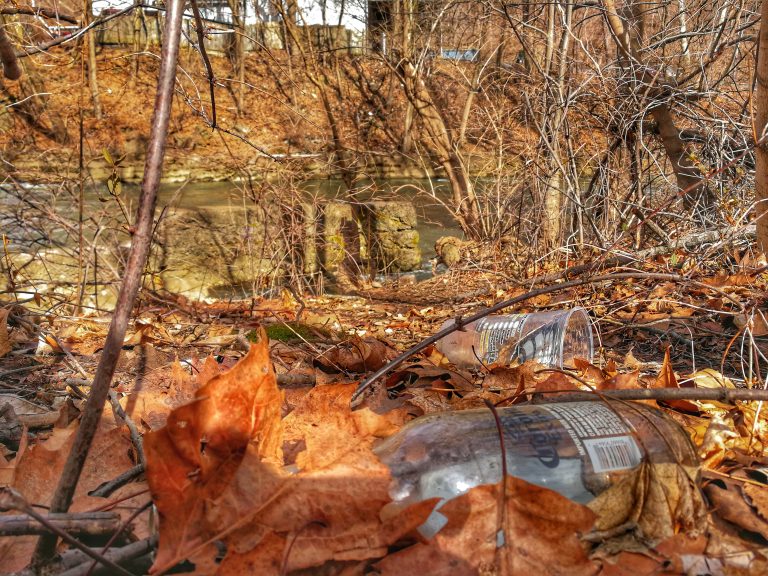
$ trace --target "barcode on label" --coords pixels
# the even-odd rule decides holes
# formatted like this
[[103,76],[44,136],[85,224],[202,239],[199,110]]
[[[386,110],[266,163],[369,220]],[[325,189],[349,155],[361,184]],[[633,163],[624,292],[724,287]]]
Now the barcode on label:
[[630,435],[592,439],[583,439],[584,445],[591,460],[594,472],[598,473],[629,469],[639,465],[642,459],[642,455],[636,442]]

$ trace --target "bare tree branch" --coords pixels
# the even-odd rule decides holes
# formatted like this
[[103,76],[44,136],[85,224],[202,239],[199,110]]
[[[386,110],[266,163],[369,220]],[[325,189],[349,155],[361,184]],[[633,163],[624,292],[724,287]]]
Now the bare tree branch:
[[7,15],[32,15],[67,22],[74,24],[79,24],[78,19],[73,15],[42,7],[24,6],[14,6],[12,7],[4,7],[0,8],[0,14]]
[[[184,0],[172,0],[169,5],[161,56],[161,66],[141,193],[132,244],[123,282],[92,387],[74,443],[63,471],[51,505],[51,512],[66,512],[70,505],[86,458],[96,431],[119,357],[135,298],[138,292],[150,245],[157,194],[161,176],[173,97],[180,40]],[[55,538],[43,537],[39,541],[34,560],[37,565],[46,562],[51,556],[55,548]]]
[[209,83],[211,106],[211,128],[217,128],[216,104],[214,91],[215,85],[215,78],[211,63],[206,50],[203,26],[202,20],[200,14],[196,0],[191,0],[191,5],[195,20],[195,27],[198,40],[198,47],[206,69]]
[[22,74],[22,70],[18,62],[13,46],[5,32],[4,27],[0,26],[0,60],[2,63],[4,76],[10,80],[18,80]]

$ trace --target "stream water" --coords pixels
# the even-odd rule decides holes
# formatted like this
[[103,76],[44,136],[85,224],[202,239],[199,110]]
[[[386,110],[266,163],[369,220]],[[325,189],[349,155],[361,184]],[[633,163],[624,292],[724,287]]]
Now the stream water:
[[[242,252],[245,264],[237,260],[240,256],[225,253],[236,260],[217,259],[215,264],[203,258],[210,247],[220,248],[216,234],[231,233],[233,214],[242,214],[242,208],[258,208],[266,211],[275,210],[280,202],[295,205],[325,200],[348,200],[342,181],[316,178],[282,191],[277,184],[258,182],[251,187],[231,182],[205,182],[163,185],[160,189],[156,214],[199,209],[216,214],[217,228],[202,238],[195,229],[180,227],[168,254],[162,282],[177,282],[177,289],[167,283],[168,289],[203,294],[210,288],[231,286],[234,291],[242,291],[243,277],[257,273],[273,261],[257,252]],[[68,290],[82,281],[79,273],[84,272],[92,286],[94,296],[102,305],[113,296],[108,286],[120,272],[113,248],[86,259],[85,269],[78,259],[77,219],[78,215],[78,187],[55,189],[33,185],[27,185],[13,191],[0,187],[0,222],[8,236],[6,260],[14,273],[0,271],[0,289],[16,289],[21,282],[27,291]],[[450,197],[446,181],[403,180],[373,182],[356,195],[355,201],[410,201],[416,209],[422,267],[414,272],[419,280],[431,274],[435,239],[445,235],[461,236],[462,232],[443,203]],[[119,196],[126,216],[122,217],[105,184],[98,184],[85,190],[85,214],[94,216],[84,235],[95,246],[103,247],[126,238],[125,221],[132,218],[139,195],[139,186],[125,184]],[[2,278],[13,278],[18,271],[23,272],[15,283],[11,280],[1,285]],[[93,222],[98,222],[98,233],[93,230]]]
[[[462,232],[444,204],[449,198],[448,183],[444,180],[390,179],[370,183],[355,196],[358,201],[387,200],[410,201],[416,208],[421,249],[425,269],[429,269],[428,261],[435,256],[434,244],[439,237],[447,235],[462,237]],[[228,182],[199,182],[184,184],[166,184],[160,187],[158,208],[165,206],[190,209],[201,208],[226,210],[234,205],[245,206],[258,201],[245,185]],[[315,179],[303,182],[298,188],[309,196],[327,200],[344,198],[346,187],[340,179]],[[138,187],[125,189],[128,197],[138,198]]]

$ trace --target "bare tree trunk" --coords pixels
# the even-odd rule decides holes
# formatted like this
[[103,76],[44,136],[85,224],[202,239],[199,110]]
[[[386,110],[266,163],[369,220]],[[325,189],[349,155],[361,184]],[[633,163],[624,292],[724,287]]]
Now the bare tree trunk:
[[484,231],[474,187],[468,168],[460,152],[457,144],[452,138],[432,95],[420,77],[414,65],[408,59],[403,59],[400,64],[403,76],[403,84],[409,101],[413,104],[415,112],[423,122],[432,145],[444,170],[451,184],[453,200],[456,216],[464,232],[468,237],[476,239],[483,237]]
[[[9,86],[0,80],[0,93],[13,105],[8,107],[17,116],[37,132],[60,144],[68,144],[69,136],[62,118],[56,114],[46,114],[48,92],[43,78],[30,59],[22,59],[21,68],[24,74],[17,74],[21,78],[13,85]],[[20,35],[16,26],[8,26],[5,30],[8,37],[8,45],[11,49],[10,36],[19,42]],[[6,26],[6,20],[0,14],[0,26]],[[18,72],[12,69],[13,74]],[[15,61],[17,66],[19,61]]]
[[141,0],[134,0],[134,10],[132,16],[132,65],[129,83],[130,88],[134,88],[137,82],[140,66],[140,57],[139,53],[141,49],[141,43],[140,43],[142,31],[146,29],[146,20],[143,9],[139,4]]
[[298,10],[297,0],[282,0],[274,0],[278,9],[282,16],[283,24],[285,31],[285,39],[284,37],[285,48],[289,56],[294,54],[295,50],[296,34],[296,26]]
[[691,188],[691,192],[685,196],[689,199],[688,204],[693,205],[693,199],[697,195],[696,190],[704,181],[700,170],[691,160],[684,143],[680,137],[680,131],[677,127],[668,105],[662,104],[651,109],[651,114],[658,126],[659,134],[667,156],[672,164],[678,187],[682,190]]
[[550,8],[548,12],[548,25],[547,42],[543,81],[546,87],[545,97],[540,113],[540,138],[548,156],[548,174],[544,185],[543,196],[542,235],[547,249],[556,248],[560,243],[564,224],[562,213],[564,196],[570,187],[567,169],[562,154],[561,138],[567,111],[566,82],[568,71],[568,55],[570,44],[573,4],[568,1],[562,13],[562,26],[560,40],[556,43],[555,11]]
[[543,203],[543,207],[542,236],[548,249],[552,249],[559,245],[561,229],[560,215],[562,206],[563,186],[563,176],[561,171],[558,166],[553,166],[545,183]]
[[[89,85],[93,106],[94,116],[98,119],[102,119],[102,111],[99,94],[97,65],[94,30],[90,30],[86,35],[87,51],[87,64]],[[93,19],[92,4],[92,0],[84,0],[84,19],[87,26]]]
[[645,8],[633,2],[622,11],[627,15],[622,17],[616,9],[614,0],[602,0],[605,7],[604,14],[615,39],[620,53],[627,69],[640,72],[633,72],[635,83],[646,97],[656,101],[652,102],[651,115],[657,123],[661,140],[676,177],[676,183],[680,190],[687,190],[682,199],[686,208],[700,210],[710,205],[712,198],[700,169],[690,159],[668,104],[663,99],[663,92],[657,84],[662,71],[649,69],[642,60],[641,46],[644,23]]
[[412,132],[414,117],[414,108],[412,103],[407,102],[404,118],[402,140],[401,138],[400,149],[401,153],[408,154],[412,151],[413,145],[413,137]]
[[[476,95],[479,93],[481,84],[486,71],[486,67],[493,56],[493,52],[486,58],[486,50],[481,50],[477,57],[478,62],[473,73],[466,99],[463,106],[460,125],[457,132],[456,145],[460,146],[464,144],[471,112],[476,100]],[[488,6],[484,4],[484,12],[481,22],[480,37],[483,38],[487,37],[488,31],[488,22],[491,18],[491,14]],[[495,49],[497,51],[501,49],[498,45]]]
[[244,33],[245,35],[243,7],[240,0],[228,0],[233,19],[233,32],[229,47],[230,57],[238,84],[234,91],[238,117],[242,113],[244,101],[245,71]]
[[15,49],[5,33],[3,22],[0,19],[0,61],[2,62],[3,74],[8,80],[17,80],[22,76],[22,71],[15,54]]
[[[401,57],[411,58],[412,47],[411,40],[413,21],[413,17],[411,13],[412,8],[412,4],[410,0],[399,0],[396,4],[397,8],[394,15],[394,31],[393,36],[399,39],[400,44],[398,48]],[[403,132],[402,139],[400,145],[400,151],[405,154],[410,153],[413,147],[413,137],[412,132],[414,120],[415,112],[413,104],[409,101],[407,105],[404,117]]]
[[536,0],[524,0],[521,8],[523,25],[519,37],[521,41],[524,54],[524,63],[526,70],[530,73],[544,70],[546,58],[546,43],[543,44],[539,42],[537,36],[541,35],[540,29],[535,25],[536,15],[533,10],[536,6]]
[[768,127],[768,0],[762,0],[761,19],[759,38],[759,47],[756,68],[756,90],[755,94],[756,112],[755,122],[758,141],[756,149],[755,190],[757,242],[758,250],[763,253],[768,254],[768,139],[766,135]]
[[543,67],[544,75],[548,76],[550,72],[554,53],[555,41],[555,18],[556,6],[555,2],[549,2],[547,9],[547,22],[546,45]]

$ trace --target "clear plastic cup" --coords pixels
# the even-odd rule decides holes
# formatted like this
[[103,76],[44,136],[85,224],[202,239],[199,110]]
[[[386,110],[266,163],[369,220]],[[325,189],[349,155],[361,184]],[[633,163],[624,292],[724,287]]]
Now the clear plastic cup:
[[[590,320],[585,308],[490,316],[471,323],[439,340],[436,347],[456,365],[467,367],[497,363],[509,364],[534,360],[544,365],[561,368],[572,364],[573,358],[578,357],[591,361],[593,356],[593,339]],[[455,320],[450,320],[441,325],[441,330],[453,324]]]

